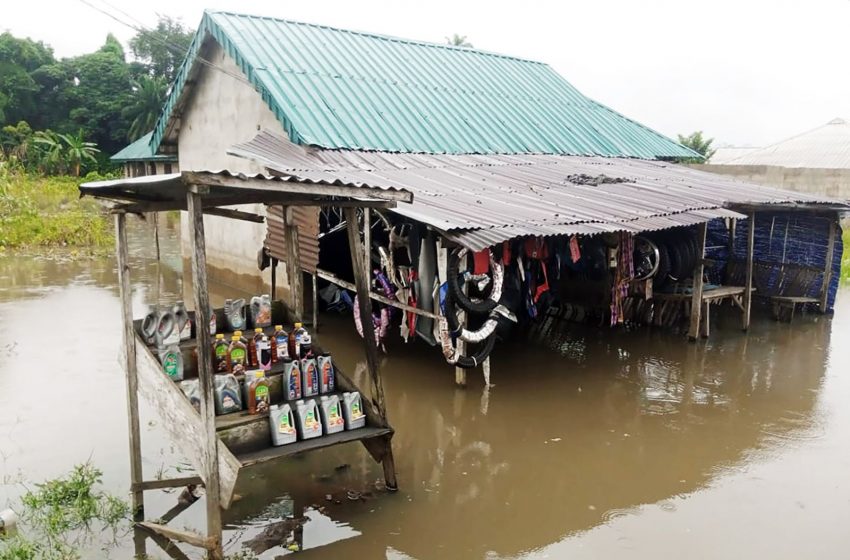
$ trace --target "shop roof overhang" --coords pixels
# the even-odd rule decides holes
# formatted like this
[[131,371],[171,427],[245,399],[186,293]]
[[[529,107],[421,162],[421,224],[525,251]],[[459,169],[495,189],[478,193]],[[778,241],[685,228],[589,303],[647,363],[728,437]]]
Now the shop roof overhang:
[[269,172],[292,180],[403,189],[415,194],[412,204],[396,207],[391,211],[434,227],[451,240],[475,251],[515,237],[650,231],[705,222],[715,218],[746,218],[745,212],[765,207],[839,212],[850,210],[845,201],[757,185],[667,162],[635,159],[531,154],[487,155],[416,154],[323,149],[296,145],[282,137],[264,130],[249,142],[233,146],[227,153],[263,164]]
[[[202,193],[202,203],[206,213],[228,214],[224,211],[214,212],[216,208],[253,203],[285,205],[381,207],[392,208],[399,202],[411,203],[413,194],[403,189],[392,187],[374,187],[348,182],[344,184],[337,181],[315,180],[302,180],[292,177],[273,176],[260,174],[248,175],[224,171],[184,171],[179,173],[83,183],[79,188],[82,196],[90,196],[114,202],[113,210],[134,213],[175,210],[185,210],[187,206],[187,194],[190,188]],[[250,214],[229,212],[234,217],[246,217]]]

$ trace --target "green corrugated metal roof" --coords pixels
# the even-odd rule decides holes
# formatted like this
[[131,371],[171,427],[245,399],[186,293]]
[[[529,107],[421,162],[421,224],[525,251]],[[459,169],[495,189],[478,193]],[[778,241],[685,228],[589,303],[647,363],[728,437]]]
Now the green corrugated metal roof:
[[117,153],[109,158],[115,162],[138,161],[177,161],[176,155],[157,155],[151,145],[151,139],[154,132],[150,132],[125,147]]
[[584,96],[546,64],[470,49],[413,41],[272,18],[206,11],[154,131],[152,146],[158,146],[205,36],[211,35],[232,57],[280,121],[293,143],[329,148],[434,153],[533,153],[615,156],[653,159],[660,157],[699,157],[696,153]]

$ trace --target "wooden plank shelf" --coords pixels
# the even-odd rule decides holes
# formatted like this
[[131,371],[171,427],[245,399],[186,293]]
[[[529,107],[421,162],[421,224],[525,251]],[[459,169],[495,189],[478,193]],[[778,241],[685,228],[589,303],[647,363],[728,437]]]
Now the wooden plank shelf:
[[[218,416],[214,420],[217,440],[224,445],[218,445],[221,496],[224,507],[229,507],[237,480],[242,469],[258,464],[287,458],[297,454],[360,440],[376,460],[380,461],[384,456],[387,443],[394,433],[392,428],[384,423],[376,407],[354,383],[334,364],[337,389],[334,393],[339,395],[346,391],[360,391],[367,424],[364,428],[336,433],[277,447],[272,447],[268,416],[268,412],[252,415],[245,411]],[[141,393],[160,414],[162,423],[173,436],[199,473],[204,473],[203,455],[201,446],[203,426],[201,415],[190,403],[180,387],[163,372],[154,348],[143,341],[141,334],[141,320],[134,323]],[[272,404],[283,402],[283,362],[277,362],[267,374],[271,383],[270,392]],[[197,344],[195,338],[179,343],[184,356],[184,374],[186,379],[197,378],[190,361]],[[276,303],[273,324],[291,325],[278,312],[282,307]],[[322,349],[314,345],[314,352],[321,353]],[[222,310],[216,310],[218,316],[222,319]],[[273,327],[265,330],[266,334],[273,332]],[[241,382],[244,376],[236,376]]]
[[347,443],[391,435],[394,430],[387,428],[366,426],[362,428],[340,432],[311,439],[298,441],[287,445],[267,448],[253,452],[237,453],[236,456],[243,466],[246,467],[301,453]]

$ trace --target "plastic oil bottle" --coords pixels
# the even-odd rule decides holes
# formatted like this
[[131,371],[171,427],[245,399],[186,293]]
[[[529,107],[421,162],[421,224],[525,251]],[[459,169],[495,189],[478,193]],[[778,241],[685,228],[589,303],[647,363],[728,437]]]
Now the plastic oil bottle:
[[259,414],[268,411],[270,406],[270,382],[265,376],[263,370],[255,370],[253,379],[248,382],[248,410],[250,414]]
[[271,325],[272,313],[271,297],[267,294],[253,297],[250,302],[250,306],[252,323],[255,327],[267,327]]
[[178,344],[170,344],[159,349],[159,358],[165,373],[174,381],[179,381],[183,379],[183,357]]
[[283,359],[284,365],[284,372],[283,376],[284,384],[284,396],[286,400],[293,401],[303,398],[302,389],[302,383],[300,365],[300,361],[291,359],[287,357]]
[[239,383],[235,376],[231,374],[224,374],[222,375],[215,375],[215,408],[218,415],[233,413],[242,410],[242,399],[241,397]]
[[215,338],[212,344],[212,368],[214,373],[226,373],[228,370],[228,354],[229,346],[228,342],[224,340],[224,334],[219,333],[215,335]]
[[319,374],[317,364],[315,358],[306,358],[301,360],[302,382],[302,389],[303,397],[311,397],[319,394]]
[[320,378],[320,394],[326,394],[331,393],[335,391],[335,374],[331,356],[327,353],[323,353],[317,357],[317,362]]
[[332,434],[345,430],[340,401],[338,395],[322,395],[319,402],[323,426],[325,434]]
[[265,371],[270,371],[272,364],[272,359],[271,342],[267,336],[263,335],[260,340],[255,343],[255,349],[258,361],[258,366]]
[[247,347],[240,339],[240,335],[234,334],[231,339],[227,354],[227,371],[236,375],[244,374],[248,366],[248,354]]
[[288,341],[288,349],[290,357],[294,359],[300,359],[305,355],[302,351],[301,344],[303,335],[307,333],[306,329],[303,328],[303,324],[299,322],[296,322],[293,329],[289,334]]
[[257,342],[262,339],[263,335],[263,329],[258,327],[254,329],[254,333],[251,339],[250,338],[248,343],[249,347],[249,353],[250,365],[253,367],[257,367],[259,363],[257,349]]
[[346,430],[351,430],[364,427],[366,424],[366,417],[364,412],[360,393],[357,390],[352,392],[344,392],[342,402]]
[[192,326],[190,317],[183,301],[178,301],[172,309],[172,313],[174,316],[180,342],[191,338]]
[[276,325],[274,333],[272,338],[274,343],[274,348],[273,361],[276,362],[284,360],[286,358],[290,357],[288,350],[288,334],[283,329],[282,325]]
[[295,442],[297,440],[297,436],[295,416],[291,406],[287,402],[280,405],[271,405],[269,418],[272,441],[274,446],[280,446]]
[[318,404],[312,399],[296,401],[295,408],[298,432],[300,433],[302,439],[309,439],[322,436],[322,426]]

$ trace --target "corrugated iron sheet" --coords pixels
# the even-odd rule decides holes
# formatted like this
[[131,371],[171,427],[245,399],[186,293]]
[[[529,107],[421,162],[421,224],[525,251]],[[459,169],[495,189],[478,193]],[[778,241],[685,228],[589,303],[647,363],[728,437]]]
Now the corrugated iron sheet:
[[204,41],[211,36],[231,56],[283,126],[290,139],[297,144],[336,149],[356,149],[417,153],[540,153],[654,158],[663,157],[701,157],[689,149],[583,95],[546,64],[477,50],[414,41],[271,18],[206,11],[156,124],[151,143],[156,151],[192,73]]
[[732,159],[722,160],[711,159],[710,163],[728,165],[759,165],[797,168],[850,169],[850,125],[843,119],[837,118],[822,126],[772,145],[743,153]]
[[297,146],[277,135],[262,131],[252,141],[230,148],[229,153],[258,161],[273,171],[294,179],[401,188],[414,193],[413,204],[401,204],[391,211],[427,224],[445,232],[449,238],[476,250],[516,236],[654,230],[709,221],[714,217],[742,216],[726,208],[735,204],[821,203],[843,205],[843,201],[752,184],[674,164],[634,159],[546,155],[438,155],[324,150]]
[[[293,219],[298,230],[300,268],[313,274],[318,267],[319,257],[319,207],[298,206],[293,208]],[[272,256],[282,261],[286,260],[288,252],[286,248],[284,227],[283,210],[282,206],[269,206],[267,210],[267,232],[265,244]]]

